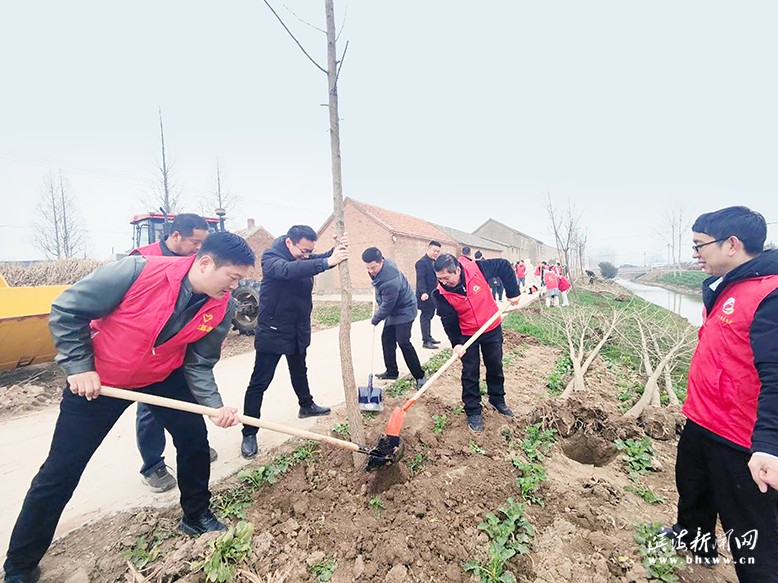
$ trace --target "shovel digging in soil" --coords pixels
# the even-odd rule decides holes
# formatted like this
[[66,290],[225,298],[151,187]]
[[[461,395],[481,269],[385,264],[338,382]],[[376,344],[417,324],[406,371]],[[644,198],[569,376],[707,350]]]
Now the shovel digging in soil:
[[[367,455],[368,459],[365,469],[369,471],[377,470],[398,461],[402,454],[402,448],[398,437],[396,446],[391,446],[378,444],[375,448],[371,449],[366,446],[324,435],[265,421],[249,416],[238,414],[237,419],[244,424],[331,445]],[[109,397],[149,404],[212,417],[220,415],[218,409],[179,400],[134,391],[104,386],[101,389],[101,394]]]
[[[380,438],[376,446],[376,450],[388,452],[400,447],[400,432],[404,423],[407,411],[453,363],[460,359],[455,353],[435,372],[419,390],[400,407],[395,407],[390,416],[385,431],[385,435]],[[494,314],[463,344],[463,348],[467,350],[498,318],[515,306],[510,303]]]

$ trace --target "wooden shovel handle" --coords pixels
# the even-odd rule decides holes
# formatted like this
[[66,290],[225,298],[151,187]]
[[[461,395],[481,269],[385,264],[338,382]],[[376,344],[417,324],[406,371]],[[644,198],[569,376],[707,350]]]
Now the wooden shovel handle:
[[[402,408],[403,411],[407,411],[416,401],[451,365],[460,358],[454,353],[426,382],[413,396],[406,401]],[[463,344],[463,348],[466,350],[501,316],[515,306],[509,304],[496,312]]]
[[[131,390],[102,386],[101,394],[109,397],[149,404],[212,417],[218,417],[220,413],[218,409],[197,404]],[[325,443],[353,451],[364,453],[364,447],[351,442],[299,429],[261,420],[254,417],[238,414],[237,418],[243,424],[265,429],[293,436]]]

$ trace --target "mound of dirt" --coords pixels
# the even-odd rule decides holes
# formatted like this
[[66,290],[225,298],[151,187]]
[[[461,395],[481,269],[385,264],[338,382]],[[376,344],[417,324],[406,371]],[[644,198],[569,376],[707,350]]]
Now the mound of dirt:
[[[313,459],[290,468],[279,480],[256,491],[246,517],[255,525],[253,548],[239,581],[315,581],[310,568],[325,561],[334,561],[333,583],[366,582],[478,581],[462,568],[468,560],[486,561],[489,539],[477,525],[510,498],[521,500],[513,458],[521,458],[529,424],[557,430],[559,439],[541,459],[548,476],[538,492],[543,504],[526,504],[524,513],[535,529],[528,554],[511,557],[508,567],[519,581],[632,582],[647,578],[633,535],[636,521],[673,523],[676,501],[673,472],[675,442],[655,441],[657,464],[644,478],[645,485],[667,500],[654,506],[624,489],[631,484],[613,441],[644,435],[641,425],[623,418],[615,398],[615,383],[604,366],[588,389],[565,401],[547,396],[546,379],[560,353],[540,344],[527,342],[519,335],[506,335],[506,349],[520,354],[505,368],[507,401],[517,415],[511,419],[485,409],[485,432],[469,433],[460,405],[459,366],[454,366],[408,412],[402,433],[405,451],[403,460],[374,474],[353,468],[351,453],[321,445]],[[174,534],[178,508],[165,511],[147,510],[90,525],[57,542],[44,560],[44,582],[65,581],[79,568],[89,581],[203,582],[205,577],[191,568],[204,554],[211,536],[194,540]],[[715,572],[694,566],[681,571],[681,582],[736,581],[733,569],[721,565]],[[385,412],[365,423],[370,444],[382,435],[389,413],[404,399],[387,399]],[[145,557],[137,551],[140,538],[158,541],[154,551],[166,557]],[[320,425],[320,433],[347,417],[342,409]],[[447,416],[443,432],[435,434],[433,416]],[[142,577],[126,564],[130,555],[144,568]],[[249,467],[269,463],[266,457]],[[214,490],[235,486],[232,481]]]

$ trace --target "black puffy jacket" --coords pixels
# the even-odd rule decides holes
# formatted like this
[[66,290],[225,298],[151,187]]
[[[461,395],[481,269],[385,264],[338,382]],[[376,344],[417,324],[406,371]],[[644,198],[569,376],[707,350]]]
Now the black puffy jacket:
[[372,319],[374,325],[385,319],[387,325],[393,325],[411,322],[415,319],[417,312],[417,305],[414,293],[404,275],[399,270],[394,262],[385,258],[383,268],[375,277],[371,276],[372,281],[375,291],[378,308]]
[[329,268],[326,259],[332,254],[333,249],[323,254],[315,254],[306,259],[295,259],[285,245],[286,236],[281,236],[263,253],[261,261],[263,275],[259,305],[258,321],[255,333],[255,346],[258,351],[276,354],[291,354],[304,351],[311,343],[311,322],[313,277]]

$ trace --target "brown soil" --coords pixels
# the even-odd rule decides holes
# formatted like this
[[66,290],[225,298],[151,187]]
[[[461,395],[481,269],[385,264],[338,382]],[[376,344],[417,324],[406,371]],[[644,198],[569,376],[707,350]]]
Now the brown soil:
[[[509,404],[517,415],[511,419],[485,410],[486,431],[479,435],[468,432],[464,415],[455,413],[460,393],[458,365],[453,367],[409,410],[402,433],[405,450],[403,461],[373,474],[351,468],[351,453],[322,445],[314,461],[293,467],[274,484],[259,489],[247,516],[255,525],[253,548],[241,581],[313,581],[308,568],[327,557],[337,563],[332,582],[476,581],[461,568],[468,559],[485,560],[488,539],[477,527],[487,512],[494,511],[510,497],[518,498],[516,471],[511,461],[529,423],[540,422],[559,431],[559,439],[543,462],[549,477],[540,490],[546,505],[527,505],[527,515],[537,530],[528,555],[512,558],[508,565],[519,581],[558,582],[643,581],[646,577],[633,537],[635,521],[673,523],[676,496],[674,486],[675,430],[680,420],[677,411],[652,411],[645,428],[655,434],[656,465],[643,482],[667,501],[655,507],[623,489],[630,483],[613,440],[643,435],[644,426],[622,418],[615,397],[615,381],[602,363],[594,365],[587,390],[564,402],[548,396],[545,381],[560,353],[514,333],[506,333],[506,348],[522,352],[505,370]],[[132,574],[125,557],[140,536],[175,530],[178,508],[147,510],[117,516],[79,530],[56,543],[43,561],[44,582],[64,581],[79,570],[83,581],[205,581],[203,573],[191,573],[191,562],[202,556],[212,535],[195,540],[173,535],[160,544],[167,557],[145,567],[145,578]],[[681,572],[681,582],[736,582],[732,567],[720,566],[714,571],[692,566]],[[380,417],[365,421],[370,444],[382,434],[391,409],[404,401],[388,399]],[[448,422],[442,435],[433,432],[432,414],[447,414]],[[347,417],[342,409],[320,424],[321,433]],[[408,464],[421,452],[430,460],[413,476]],[[384,509],[372,509],[367,502],[379,496]],[[232,482],[215,486],[215,492],[236,485]],[[267,456],[254,464],[269,463]],[[485,451],[476,453],[473,443]]]

